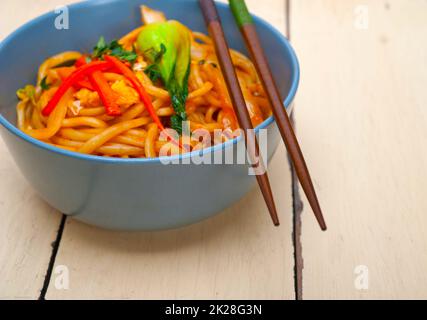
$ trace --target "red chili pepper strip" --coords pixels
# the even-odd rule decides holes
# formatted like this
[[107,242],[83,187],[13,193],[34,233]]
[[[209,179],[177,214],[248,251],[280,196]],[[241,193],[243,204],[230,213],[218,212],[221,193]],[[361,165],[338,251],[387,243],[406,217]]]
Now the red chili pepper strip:
[[89,74],[95,71],[99,71],[107,69],[111,66],[111,63],[106,61],[95,61],[80,67],[67,78],[63,82],[47,105],[42,111],[43,116],[49,116],[50,114],[55,108],[61,99],[68,89],[73,86],[76,81]]
[[[117,96],[111,89],[107,81],[103,75],[101,71],[96,71],[90,75],[88,75],[90,82],[86,79],[76,80],[72,87],[78,90],[82,88],[88,89],[92,91],[97,91],[106,109],[107,114],[111,116],[117,116],[121,115],[121,111],[119,106],[116,102]],[[86,56],[82,56],[79,60],[76,61],[75,66],[71,67],[57,68],[56,70],[58,74],[63,81],[69,77],[72,73],[76,71],[76,67],[81,67],[87,64],[86,60]]]
[[177,141],[166,131],[157,114],[152,104],[151,99],[141,83],[135,74],[123,63],[118,59],[112,56],[105,55],[104,58],[107,61],[112,63],[117,69],[122,74],[130,81],[135,89],[138,93],[141,99],[154,122],[155,122],[161,131],[166,133],[168,139],[178,146],[182,147],[181,142]]
[[93,86],[88,80],[84,79],[82,80],[77,80],[73,86],[76,90],[85,89],[87,89],[91,91],[96,91],[96,90]]
[[87,57],[87,55],[83,55],[78,59],[76,60],[75,65],[76,67],[80,67],[86,64],[87,62],[88,55]]
[[[58,75],[61,79],[61,81],[63,81],[68,78],[71,74],[77,70],[76,67],[64,67],[62,68],[57,68],[55,69]],[[76,90],[81,90],[79,89],[85,88],[92,91],[96,91],[92,85],[88,80],[84,79],[81,80],[77,80],[73,86]],[[84,65],[85,63],[81,64]]]
[[98,71],[94,71],[89,77],[91,83],[98,93],[105,107],[106,111],[109,116],[117,116],[121,115],[121,110],[118,104],[116,103],[117,95],[111,88],[102,72]]

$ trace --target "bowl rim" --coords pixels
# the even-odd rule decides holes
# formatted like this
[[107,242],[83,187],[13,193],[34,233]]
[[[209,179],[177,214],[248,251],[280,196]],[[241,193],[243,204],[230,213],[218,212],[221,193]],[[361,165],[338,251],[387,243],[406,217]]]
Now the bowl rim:
[[[0,114],[0,124],[6,128],[9,132],[28,143],[45,150],[60,155],[80,160],[111,164],[141,164],[146,163],[157,164],[166,162],[169,163],[179,161],[196,156],[200,157],[210,153],[214,153],[220,150],[224,150],[229,147],[235,145],[243,138],[240,136],[221,144],[213,146],[200,150],[173,156],[169,156],[152,158],[134,158],[130,159],[102,157],[93,155],[89,155],[63,149],[57,147],[43,142],[32,137],[20,130],[14,125],[7,120],[4,116]],[[291,70],[293,76],[289,92],[284,102],[284,106],[288,111],[294,99],[299,86],[300,76],[300,67],[298,59],[295,52],[288,39],[270,23],[254,14],[252,14],[255,22],[265,27],[282,41],[290,54]],[[16,35],[24,31],[33,27],[36,23],[53,16],[54,12],[50,11],[29,21],[18,28],[6,37],[0,44],[0,51],[10,43],[14,39]],[[93,5],[106,4],[122,0],[99,1],[84,1],[69,5],[67,6],[72,9],[77,9]],[[261,129],[269,127],[275,121],[273,116],[272,115],[254,129],[257,134]],[[218,7],[229,8],[228,3],[217,3]]]

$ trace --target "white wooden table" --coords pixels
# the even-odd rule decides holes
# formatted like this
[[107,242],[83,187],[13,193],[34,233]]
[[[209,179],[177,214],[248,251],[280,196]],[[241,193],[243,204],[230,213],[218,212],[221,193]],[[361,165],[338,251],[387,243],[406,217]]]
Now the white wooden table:
[[[306,200],[292,176],[284,147],[277,153],[269,169],[282,224],[278,230],[272,227],[259,191],[255,190],[236,205],[211,220],[179,230],[159,233],[116,233],[97,229],[63,217],[38,198],[19,173],[4,144],[0,141],[0,298],[38,299],[111,298],[135,299],[154,298],[260,299],[399,298],[427,298],[427,161],[427,45],[425,41],[427,30],[427,2],[423,0],[262,0],[252,0],[247,2],[252,11],[263,17],[291,38],[301,63],[301,86],[296,99],[294,118],[300,140],[310,168],[329,227],[325,234],[319,231]],[[0,1],[0,40],[28,19],[74,0]],[[68,269],[69,283],[64,281]]]

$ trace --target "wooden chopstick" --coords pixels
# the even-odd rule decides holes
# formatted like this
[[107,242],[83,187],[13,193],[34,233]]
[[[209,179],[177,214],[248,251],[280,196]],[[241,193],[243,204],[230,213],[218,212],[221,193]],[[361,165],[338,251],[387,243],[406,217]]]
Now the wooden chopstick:
[[213,0],[199,0],[200,5],[210,34],[214,42],[216,52],[231,98],[233,104],[237,112],[237,118],[240,126],[244,131],[246,147],[253,166],[259,158],[257,165],[262,174],[256,174],[257,180],[272,219],[275,226],[279,226],[279,221],[275,204],[268,176],[262,158],[259,153],[259,148],[256,136],[252,124],[251,120],[234,67],[219,16],[215,4]]
[[327,228],[320,206],[307,166],[287,113],[285,109],[278,89],[273,77],[271,70],[260,41],[255,25],[246,5],[244,0],[230,0],[230,6],[237,22],[244,37],[246,43],[268,96],[273,109],[274,116],[279,129],[295,168],[298,178],[310,204],[317,220],[322,230],[325,231]]

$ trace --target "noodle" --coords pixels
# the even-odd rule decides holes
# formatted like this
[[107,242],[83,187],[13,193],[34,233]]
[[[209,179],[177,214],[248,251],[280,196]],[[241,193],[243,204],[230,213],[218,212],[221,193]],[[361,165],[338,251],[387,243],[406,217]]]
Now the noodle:
[[140,118],[133,120],[119,123],[110,127],[99,134],[95,136],[85,143],[78,151],[82,153],[86,153],[89,154],[93,152],[107,142],[113,138],[128,130],[135,128],[140,127],[149,123],[151,119],[147,118]]
[[[114,116],[107,112],[97,92],[90,90],[90,86],[82,88],[71,87],[60,100],[53,112],[48,116],[43,115],[42,111],[56,93],[62,82],[60,71],[56,72],[58,66],[83,57],[81,52],[63,52],[48,59],[39,67],[37,86],[20,90],[18,96],[20,100],[16,107],[18,128],[34,138],[63,149],[75,152],[100,156],[126,158],[151,158],[159,156],[163,147],[167,149],[169,156],[183,151],[171,142],[161,138],[159,128],[151,118],[147,108],[141,101],[128,78],[111,70],[102,74],[117,96],[117,102],[121,111],[120,115]],[[191,64],[188,79],[188,95],[185,109],[190,126],[190,131],[205,130],[214,144],[214,130],[237,129],[238,125],[228,92],[215,53],[212,40],[207,36],[198,32],[192,32]],[[231,50],[231,55],[254,127],[271,115],[270,105],[258,77],[255,67],[247,57],[237,51]],[[164,126],[170,128],[171,117],[175,115],[170,93],[161,81],[151,80],[144,71],[148,64],[141,52],[137,52],[137,58],[133,71],[152,100],[153,107]],[[144,26],[132,31],[118,42],[126,49],[132,49],[139,34]],[[190,151],[202,148],[198,142],[192,141]],[[47,89],[40,83],[45,80],[50,84]],[[34,92],[25,90],[33,88]]]

